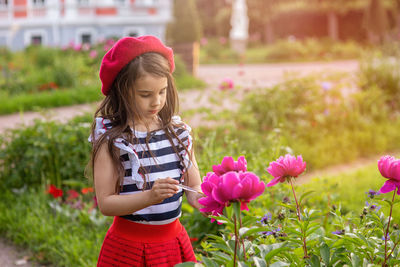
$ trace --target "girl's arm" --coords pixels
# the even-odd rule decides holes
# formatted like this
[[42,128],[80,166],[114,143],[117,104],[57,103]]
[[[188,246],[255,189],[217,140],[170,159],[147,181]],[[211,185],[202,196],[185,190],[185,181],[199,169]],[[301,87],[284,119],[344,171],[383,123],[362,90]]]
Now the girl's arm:
[[117,180],[117,174],[112,162],[111,156],[109,152],[107,143],[103,143],[100,148],[94,162],[94,184],[99,208],[102,213],[107,216],[120,216],[127,215],[147,207],[161,202],[165,199],[170,197],[177,193],[178,189],[176,185],[179,182],[170,178],[160,179],[154,182],[152,189],[140,192],[140,193],[125,195],[118,195],[115,191],[115,187]]
[[[192,164],[185,175],[184,180],[184,184],[197,190],[201,192],[201,182],[202,184],[201,178],[198,167],[197,162],[195,158],[194,150],[192,149],[191,153],[192,155],[191,160]],[[198,203],[198,199],[204,196],[201,194],[188,191],[185,192],[187,199],[190,205],[198,209],[202,208],[203,206],[202,205]]]

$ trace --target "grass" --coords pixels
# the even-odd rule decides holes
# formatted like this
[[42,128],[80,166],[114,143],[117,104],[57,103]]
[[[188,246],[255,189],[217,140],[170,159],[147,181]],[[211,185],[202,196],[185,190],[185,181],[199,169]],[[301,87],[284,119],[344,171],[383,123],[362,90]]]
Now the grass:
[[[310,190],[316,191],[311,198],[310,196],[309,203],[321,202],[323,200],[332,205],[341,206],[344,212],[351,212],[357,215],[361,214],[367,200],[370,204],[374,200],[368,199],[366,193],[371,189],[378,192],[379,190],[387,179],[383,178],[380,174],[376,163],[361,168],[334,175],[316,177],[312,178],[310,182],[299,186],[299,189],[304,192]],[[397,203],[393,210],[393,214],[394,222],[400,223],[400,214],[399,203]],[[387,216],[389,213],[389,208],[382,203],[377,204],[382,206],[382,210]],[[391,200],[393,192],[385,194],[381,196],[388,200]],[[395,200],[399,200],[400,198],[397,194]]]
[[108,227],[111,217],[104,221],[100,219],[97,224],[86,212],[79,212],[70,208],[62,211],[56,211],[49,206],[50,198],[42,191],[29,190],[21,194],[14,194],[10,192],[3,192],[0,198],[0,231],[5,238],[10,239],[17,245],[27,248],[34,253],[33,259],[45,263],[51,263],[55,266],[95,266],[101,245]]
[[[68,106],[79,104],[96,102],[101,100],[103,96],[100,91],[99,86],[85,86],[67,89],[48,91],[32,94],[22,94],[13,96],[1,95],[0,93],[0,115],[30,111],[38,109],[55,107]],[[192,89],[203,89],[206,85],[204,82],[189,75],[183,75],[175,79],[177,88],[181,91]]]
[[23,94],[10,97],[2,97],[0,101],[0,114],[8,114],[18,112],[22,112],[34,110],[38,108],[45,108],[65,106],[73,105],[77,104],[95,102],[100,100],[102,96],[100,91],[97,86],[89,86],[85,87],[81,87],[70,89],[43,92],[35,94]]

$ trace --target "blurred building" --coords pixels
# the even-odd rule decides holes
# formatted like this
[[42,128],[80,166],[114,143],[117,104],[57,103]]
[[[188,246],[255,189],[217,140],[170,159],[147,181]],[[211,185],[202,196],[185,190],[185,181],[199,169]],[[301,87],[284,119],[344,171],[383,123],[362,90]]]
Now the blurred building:
[[20,50],[29,45],[34,44],[63,47],[73,44],[95,43],[110,37],[134,36],[143,35],[154,35],[165,41],[166,24],[172,19],[172,0],[0,0],[0,46],[6,46],[13,50]]

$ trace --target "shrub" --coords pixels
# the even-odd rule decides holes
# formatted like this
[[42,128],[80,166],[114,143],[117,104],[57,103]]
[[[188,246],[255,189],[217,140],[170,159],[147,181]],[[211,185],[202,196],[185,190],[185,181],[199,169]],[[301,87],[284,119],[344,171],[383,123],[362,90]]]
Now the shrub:
[[34,125],[29,127],[11,130],[1,137],[0,144],[1,149],[0,153],[1,171],[0,175],[1,185],[4,188],[21,188],[26,185],[33,187],[49,184],[53,184],[59,187],[69,183],[84,183],[85,181],[83,170],[89,159],[90,153],[90,146],[87,140],[89,131],[87,125],[78,123],[64,125],[56,122],[45,122],[35,121]]

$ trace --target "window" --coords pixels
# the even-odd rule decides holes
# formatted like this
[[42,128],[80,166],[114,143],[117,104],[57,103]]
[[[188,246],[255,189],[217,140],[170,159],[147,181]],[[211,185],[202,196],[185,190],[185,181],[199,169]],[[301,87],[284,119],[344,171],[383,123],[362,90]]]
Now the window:
[[130,37],[138,37],[139,36],[137,32],[131,32],[127,35]]
[[91,38],[92,40],[91,35],[92,34],[82,34],[81,37],[81,44],[91,44]]
[[116,5],[117,6],[125,6],[126,2],[125,0],[114,0],[114,2]]
[[79,6],[89,6],[89,0],[77,0]]
[[31,38],[31,45],[42,45],[42,36],[40,35],[32,35]]
[[0,8],[5,7],[9,6],[8,5],[8,0],[0,0]]
[[151,6],[155,4],[154,1],[155,0],[138,0],[136,1],[137,5],[142,6]]
[[45,0],[33,0],[33,6],[44,6],[45,4]]

